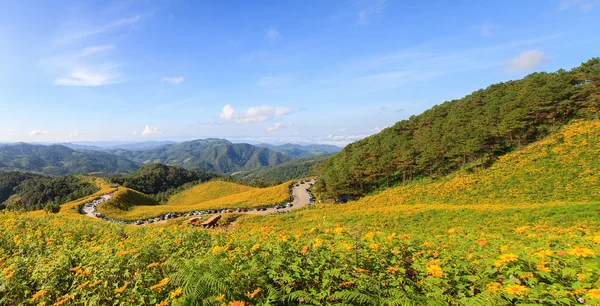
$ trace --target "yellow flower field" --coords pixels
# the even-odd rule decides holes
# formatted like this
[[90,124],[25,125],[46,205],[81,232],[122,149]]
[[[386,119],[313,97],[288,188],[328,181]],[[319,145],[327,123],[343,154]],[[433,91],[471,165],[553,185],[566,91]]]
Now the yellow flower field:
[[[98,211],[103,214],[112,218],[123,220],[140,220],[159,216],[166,213],[175,212],[187,212],[197,210],[220,209],[252,208],[266,206],[272,206],[290,200],[289,186],[291,182],[267,188],[253,188],[232,183],[216,181],[202,184],[174,196],[165,204],[161,205],[143,205],[143,203],[132,205],[130,209],[124,210],[111,207],[111,201],[104,203],[98,206]],[[121,186],[119,192],[127,189]],[[114,195],[117,200],[119,195]]]

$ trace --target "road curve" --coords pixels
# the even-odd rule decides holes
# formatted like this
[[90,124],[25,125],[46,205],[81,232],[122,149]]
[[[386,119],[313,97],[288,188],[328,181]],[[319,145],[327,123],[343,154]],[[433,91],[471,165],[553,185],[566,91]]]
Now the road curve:
[[[308,190],[313,183],[317,180],[313,179],[310,181],[304,181],[304,183],[298,182],[298,186],[294,186],[292,189],[292,195],[293,199],[292,203],[294,206],[281,209],[276,209],[273,207],[269,208],[264,211],[254,211],[240,212],[245,214],[262,215],[287,212],[305,207],[311,203],[311,196]],[[85,216],[94,218],[98,218],[95,214],[95,208],[89,205],[85,205],[82,209],[81,213]],[[110,199],[112,197],[102,196],[102,202]],[[166,222],[166,220],[162,220],[155,223],[161,223]]]

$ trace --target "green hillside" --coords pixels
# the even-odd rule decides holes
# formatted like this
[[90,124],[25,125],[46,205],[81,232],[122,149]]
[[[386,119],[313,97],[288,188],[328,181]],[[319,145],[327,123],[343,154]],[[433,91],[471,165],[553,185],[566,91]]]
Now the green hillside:
[[266,148],[262,148],[247,144],[235,144],[223,139],[207,139],[203,140],[197,140],[163,146],[143,151],[127,150],[119,150],[113,151],[116,155],[145,164],[159,163],[176,166],[181,166],[188,169],[195,169],[209,171],[213,171],[219,173],[231,173],[242,170],[277,165],[292,159],[292,157],[286,155]]
[[548,135],[573,118],[597,118],[600,102],[600,59],[595,58],[569,71],[561,70],[554,73],[534,73],[521,80],[496,84],[460,99],[443,103],[407,120],[401,121],[377,134],[346,146],[343,151],[327,161],[322,167],[318,189],[323,196],[330,198],[340,195],[356,198],[381,188],[407,182],[420,177],[440,177],[459,169],[474,171],[491,165],[497,157]]
[[269,184],[273,182],[279,183],[302,178],[313,175],[315,171],[314,169],[332,156],[330,155],[320,155],[312,157],[297,159],[275,166],[237,172],[231,175],[234,179],[248,182],[267,183]]
[[35,172],[53,175],[82,174],[89,173],[103,173],[108,174],[133,172],[139,168],[138,164],[126,159],[106,152],[96,151],[86,151],[80,152],[61,145],[51,145],[49,146],[19,143],[0,145],[0,170],[15,170]]
[[109,177],[109,181],[141,192],[152,197],[159,202],[165,202],[173,195],[200,183],[219,177],[214,173],[201,171],[199,170],[189,170],[182,167],[174,166],[169,166],[161,164],[153,164],[145,166],[134,172],[129,174]]
[[258,143],[257,147],[263,147],[292,156],[298,158],[305,158],[317,156],[322,155],[327,155],[336,153],[341,151],[341,148],[336,146],[330,145],[304,145],[292,144],[288,143],[281,145],[259,144]]
[[77,176],[48,177],[43,175],[13,171],[0,172],[0,209],[7,208],[11,210],[39,210],[50,204],[59,205],[90,195],[100,189],[94,184],[90,183],[87,179]]

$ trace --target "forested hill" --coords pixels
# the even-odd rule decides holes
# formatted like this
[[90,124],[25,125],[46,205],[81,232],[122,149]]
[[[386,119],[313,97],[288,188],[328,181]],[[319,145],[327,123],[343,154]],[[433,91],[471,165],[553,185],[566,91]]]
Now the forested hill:
[[326,197],[332,198],[337,196],[358,197],[377,189],[405,182],[420,176],[438,177],[460,169],[471,171],[488,166],[499,156],[548,135],[573,118],[597,118],[600,104],[600,58],[595,58],[569,71],[562,70],[552,73],[534,73],[520,80],[496,84],[475,92],[461,99],[446,102],[430,109],[421,114],[399,122],[377,134],[346,146],[342,151],[324,163],[320,170],[320,179],[316,189]]
[[166,202],[170,196],[198,184],[219,177],[215,173],[196,170],[190,170],[177,166],[169,166],[161,164],[154,164],[145,166],[134,172],[126,175],[113,176],[109,178],[110,181],[141,192],[153,198],[159,202]]
[[120,150],[113,152],[122,157],[146,164],[159,163],[176,166],[181,166],[188,169],[195,169],[218,172],[219,173],[231,173],[237,171],[277,165],[292,159],[292,157],[282,153],[248,144],[235,144],[223,139],[203,139],[162,146],[142,151]]
[[38,210],[44,208],[49,204],[56,206],[92,194],[100,189],[88,179],[83,177],[75,176],[50,177],[37,174],[14,171],[0,172],[0,210],[7,208],[11,210]]
[[134,162],[106,152],[96,151],[88,151],[80,152],[61,145],[35,145],[22,143],[0,145],[0,170],[16,170],[38,172],[53,175],[79,174],[96,172],[101,173],[125,173],[134,171],[140,167]]
[[287,143],[282,145],[258,144],[257,147],[263,147],[295,157],[300,158],[304,158],[316,156],[323,155],[333,154],[341,151],[341,148],[336,146],[330,145],[321,145],[317,144],[307,145],[302,145]]

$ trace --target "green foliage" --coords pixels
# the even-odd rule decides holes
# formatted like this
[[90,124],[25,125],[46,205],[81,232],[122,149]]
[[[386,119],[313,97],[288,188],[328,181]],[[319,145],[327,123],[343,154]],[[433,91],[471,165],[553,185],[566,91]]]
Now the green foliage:
[[237,172],[231,175],[234,179],[250,185],[254,187],[264,187],[276,185],[292,180],[298,179],[313,175],[315,174],[314,168],[317,167],[331,157],[330,155],[321,155],[319,156],[293,160],[273,167]]
[[331,198],[340,195],[356,198],[381,188],[411,181],[415,178],[425,176],[437,178],[460,169],[474,171],[490,165],[499,156],[548,135],[573,118],[596,117],[598,107],[600,58],[595,58],[570,71],[560,70],[554,73],[534,73],[521,80],[495,84],[483,90],[479,90],[461,99],[443,103],[407,120],[401,121],[377,134],[349,145],[340,153],[325,162],[320,171],[320,180],[316,188],[324,197]]
[[190,188],[198,184],[218,177],[216,173],[205,172],[197,170],[188,170],[182,167],[168,166],[160,164],[153,164],[141,168],[135,172],[126,175],[114,176],[109,178],[110,182],[119,184],[128,188],[134,189],[152,197],[159,202],[164,203],[173,195]]
[[59,204],[55,203],[50,203],[46,205],[45,204],[44,210],[45,212],[50,213],[56,214],[60,212],[61,207]]
[[327,155],[334,154],[342,150],[341,148],[336,146],[330,145],[302,145],[294,144],[286,143],[288,144],[278,145],[260,144],[256,146],[268,148],[275,151],[283,153],[298,158],[306,158],[313,157],[321,155]]
[[[84,179],[74,176],[66,176],[54,178],[32,174],[13,172],[0,173],[0,182],[4,181],[3,196],[10,195],[4,202],[3,206],[13,209],[32,210],[38,210],[43,209],[50,204],[55,205],[60,205],[94,193],[100,189],[97,186]],[[9,186],[13,186],[12,190],[8,189]]]
[[6,201],[10,196],[14,194],[14,190],[22,181],[33,178],[39,178],[44,177],[41,175],[30,173],[15,171],[8,171],[4,172],[0,172],[0,209],[3,209],[2,203]]

